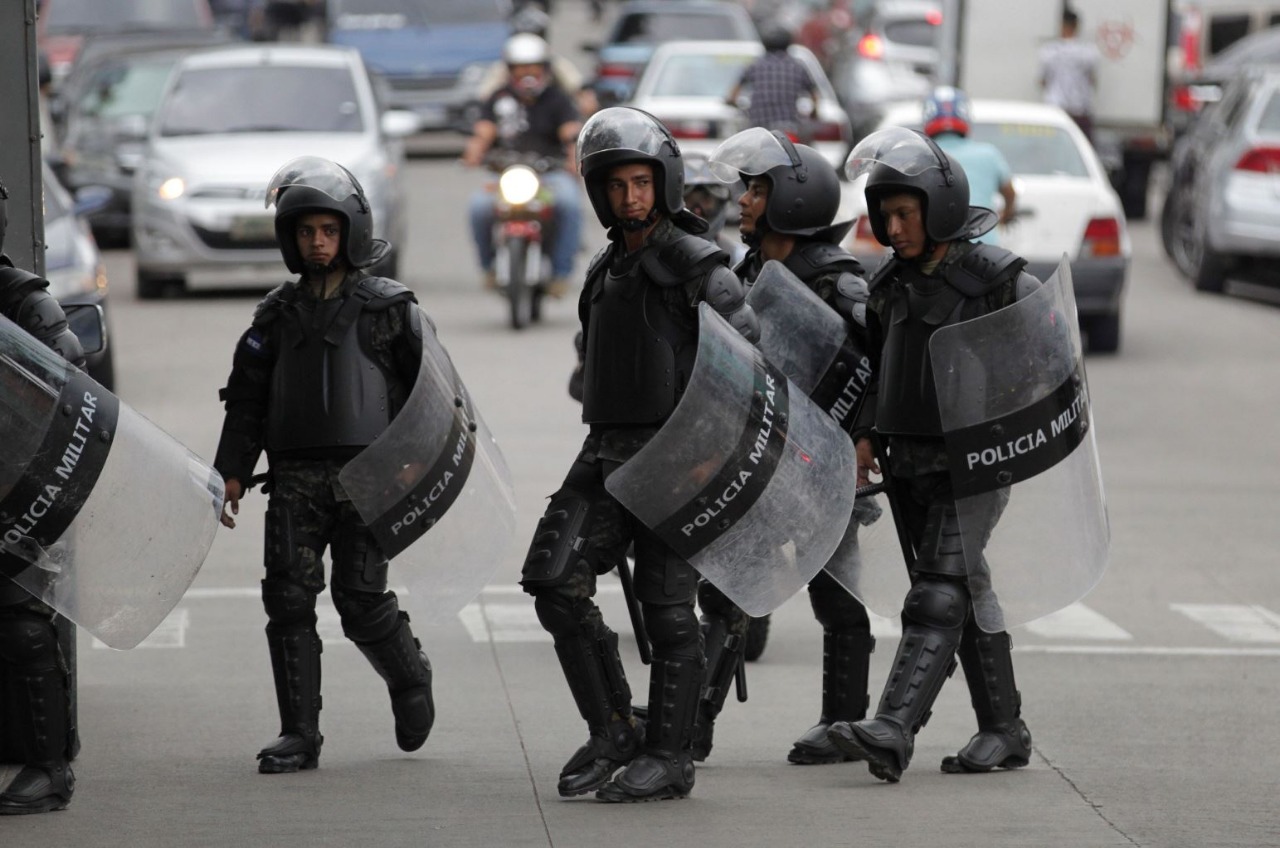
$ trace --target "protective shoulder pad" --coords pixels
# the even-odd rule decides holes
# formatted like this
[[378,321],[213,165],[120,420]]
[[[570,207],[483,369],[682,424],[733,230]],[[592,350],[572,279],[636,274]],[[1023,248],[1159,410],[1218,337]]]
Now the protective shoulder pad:
[[294,293],[291,284],[286,283],[270,291],[256,307],[252,322],[253,326],[263,327],[273,322],[279,315],[282,308],[294,299]]
[[7,316],[12,318],[17,308],[30,293],[38,289],[47,288],[48,284],[46,280],[26,270],[8,266],[0,266],[0,310]]
[[868,291],[874,291],[874,289],[892,276],[898,264],[896,257],[893,253],[887,253],[867,279],[866,283]]
[[861,276],[863,270],[860,262],[839,245],[825,242],[807,240],[798,244],[788,257],[785,263],[801,280],[809,280],[819,275],[827,273],[847,272]]
[[706,239],[690,234],[681,234],[671,241],[647,250],[641,258],[641,264],[650,279],[659,286],[666,287],[677,285],[702,274],[715,265],[729,266],[729,253]]
[[378,277],[363,277],[357,285],[357,290],[361,291],[367,299],[364,310],[376,312],[384,311],[397,304],[407,301],[417,302],[415,294],[405,286],[397,281],[388,278]]
[[1016,283],[1015,294],[1015,300],[1021,300],[1028,296],[1039,288],[1043,284],[1040,280],[1034,276],[1025,272],[1021,272],[1018,276]]
[[[592,258],[588,264],[585,278],[588,284],[606,265],[611,252],[612,242],[598,251]],[[584,289],[589,286],[584,285]]]
[[976,297],[986,295],[1000,285],[1016,278],[1026,264],[1026,260],[1007,250],[990,244],[976,243],[959,261],[947,276],[947,282],[967,297]]
[[859,276],[853,273],[844,272],[837,278],[835,288],[836,292],[835,307],[838,313],[862,327],[866,327],[866,305],[869,295],[867,283]]

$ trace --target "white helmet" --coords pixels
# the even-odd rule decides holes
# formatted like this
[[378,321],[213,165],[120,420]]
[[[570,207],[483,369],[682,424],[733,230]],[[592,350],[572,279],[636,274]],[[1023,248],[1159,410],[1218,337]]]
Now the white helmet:
[[503,61],[509,65],[547,64],[550,59],[550,50],[548,44],[543,38],[531,33],[520,33],[510,37],[504,45],[502,55]]

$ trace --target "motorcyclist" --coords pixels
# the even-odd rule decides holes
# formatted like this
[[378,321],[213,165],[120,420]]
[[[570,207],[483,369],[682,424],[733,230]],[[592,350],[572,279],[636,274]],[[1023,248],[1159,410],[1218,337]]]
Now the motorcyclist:
[[[709,168],[721,179],[746,188],[737,200],[741,210],[740,234],[750,250],[734,271],[750,286],[766,261],[779,261],[843,318],[852,337],[865,343],[865,284],[860,263],[838,245],[853,222],[833,223],[840,203],[839,177],[831,166],[813,147],[792,143],[784,132],[751,128],[727,140],[713,152]],[[868,667],[874,644],[867,610],[824,569],[808,584],[810,603],[824,633],[822,709],[818,723],[796,740],[787,759],[796,764],[834,763],[852,759],[829,742],[826,733],[831,722],[864,718],[868,704]],[[707,636],[708,687],[700,709],[695,751],[705,757],[711,750],[714,720],[726,701],[733,673],[750,628],[751,618],[711,583],[703,580],[698,592]]]
[[[65,809],[70,804],[76,781],[69,763],[76,728],[71,726],[70,667],[58,644],[56,612],[13,581],[0,577],[0,665],[4,665],[4,678],[13,685],[0,689],[0,696],[8,700],[8,712],[21,745],[24,766],[0,795],[0,814],[25,814]],[[0,251],[0,313],[79,368],[85,366],[81,344],[69,328],[61,306],[47,290],[48,281],[15,267],[9,257]],[[7,191],[0,183],[0,248],[2,252],[7,221]]]
[[[594,89],[586,83],[585,77],[574,63],[561,54],[551,51],[549,65],[552,77],[561,88],[572,96],[584,118],[594,113],[598,107],[598,102]],[[516,7],[509,18],[513,35],[525,33],[534,35],[550,43],[548,32],[551,17],[539,4],[528,2]],[[500,60],[491,64],[477,85],[477,99],[482,103],[508,83],[510,77],[507,62]]]
[[745,109],[749,126],[783,130],[800,140],[805,139],[804,122],[810,115],[802,114],[800,106],[803,98],[807,98],[810,110],[816,109],[819,98],[817,85],[805,65],[787,52],[793,40],[790,31],[780,25],[774,24],[765,28],[761,35],[766,53],[746,68],[738,82],[726,97],[726,103],[737,106],[745,93],[750,101]]
[[[503,57],[511,79],[485,102],[462,157],[464,165],[479,167],[492,147],[564,161],[563,169],[551,169],[542,174],[543,185],[552,193],[554,208],[554,241],[549,247],[553,278],[546,288],[546,294],[560,298],[569,290],[569,280],[581,236],[581,206],[576,174],[574,144],[581,125],[578,110],[564,90],[552,79],[549,68],[550,54],[546,41],[535,35],[523,33],[512,36],[504,46]],[[486,289],[497,288],[497,279],[493,267],[495,257],[492,232],[496,216],[492,193],[482,188],[470,200],[469,219]]]
[[[961,89],[941,85],[933,90],[924,105],[924,131],[945,152],[959,162],[969,180],[971,198],[976,205],[1000,210],[999,224],[1006,224],[1015,217],[1016,192],[1013,185],[1011,168],[1003,155],[995,145],[971,138],[971,105],[968,97]],[[992,244],[998,243],[997,229],[993,229],[974,240]]]

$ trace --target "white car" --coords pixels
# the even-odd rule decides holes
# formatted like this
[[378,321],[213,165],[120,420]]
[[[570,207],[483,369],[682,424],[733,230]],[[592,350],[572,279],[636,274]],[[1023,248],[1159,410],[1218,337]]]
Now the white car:
[[[357,176],[370,202],[375,236],[399,244],[405,229],[400,171],[404,162],[402,137],[416,131],[418,121],[410,112],[379,111],[369,73],[356,50],[329,46],[267,45],[210,49],[186,56],[174,69],[154,117],[133,186],[132,221],[139,298],[151,298],[197,288],[277,285],[289,277],[274,237],[274,210],[264,207],[267,182],[281,165],[298,156],[315,155],[338,162]],[[394,277],[396,260],[394,253],[376,271]]]
[[[742,110],[726,103],[726,99],[748,66],[763,54],[764,48],[759,41],[674,41],[658,45],[639,80],[629,104],[652,114],[664,123],[677,140],[683,152],[710,154],[720,142],[749,126]],[[800,139],[810,144],[839,170],[849,149],[852,136],[849,120],[824,72],[811,51],[801,45],[791,45],[789,52],[805,64],[819,89],[819,97],[816,119],[805,128],[810,138]]]
[[[1081,325],[1091,351],[1114,352],[1120,344],[1122,305],[1131,255],[1131,245],[1122,206],[1093,148],[1069,116],[1056,107],[1038,103],[973,99],[970,138],[995,144],[1011,167],[1016,198],[1015,219],[997,229],[997,244],[1028,260],[1027,272],[1046,280],[1064,255],[1069,259]],[[875,239],[865,214],[864,178],[845,186],[843,209],[848,217],[859,217],[846,246],[871,272],[886,251]],[[904,126],[918,130],[922,125],[921,103],[896,104],[888,111],[879,127]],[[992,205],[983,199],[972,198],[972,205]]]

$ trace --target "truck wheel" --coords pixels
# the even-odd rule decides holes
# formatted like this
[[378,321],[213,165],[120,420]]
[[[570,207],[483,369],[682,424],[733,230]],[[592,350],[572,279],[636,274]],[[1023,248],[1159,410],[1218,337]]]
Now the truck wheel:
[[1114,353],[1119,349],[1121,328],[1121,317],[1119,313],[1095,316],[1087,320],[1086,329],[1089,351],[1097,353]]
[[1202,244],[1198,261],[1193,278],[1194,287],[1198,291],[1210,293],[1222,293],[1229,264],[1227,257],[1214,251],[1207,245]]

